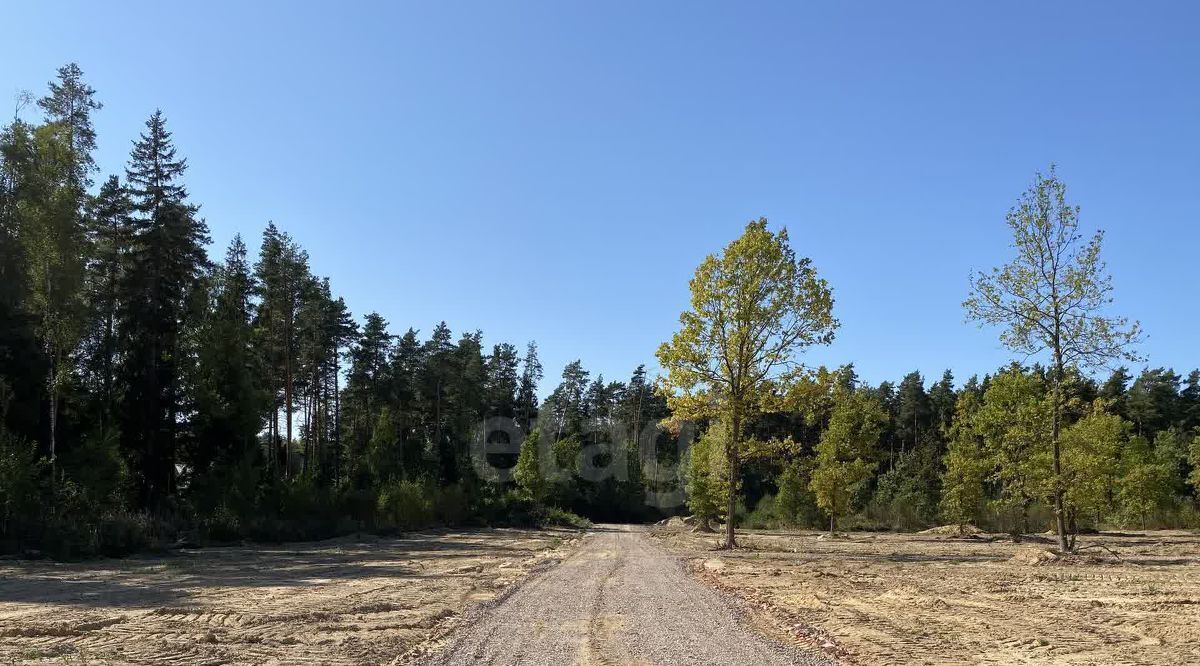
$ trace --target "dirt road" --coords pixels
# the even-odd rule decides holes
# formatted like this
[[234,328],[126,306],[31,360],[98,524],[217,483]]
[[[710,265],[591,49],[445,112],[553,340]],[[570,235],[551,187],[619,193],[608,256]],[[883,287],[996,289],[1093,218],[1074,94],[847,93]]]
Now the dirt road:
[[609,664],[662,666],[712,664],[769,666],[787,664],[829,664],[823,655],[796,651],[773,643],[739,624],[739,613],[719,594],[699,583],[682,568],[681,560],[650,541],[643,529],[626,526],[601,526],[592,531],[568,559],[528,581],[503,601],[472,619],[432,663],[453,666],[469,664],[510,665]]

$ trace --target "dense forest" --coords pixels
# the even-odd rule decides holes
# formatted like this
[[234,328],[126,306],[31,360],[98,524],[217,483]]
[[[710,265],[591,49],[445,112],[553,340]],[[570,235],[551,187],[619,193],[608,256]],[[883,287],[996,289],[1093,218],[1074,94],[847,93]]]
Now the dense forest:
[[[580,524],[585,520],[649,520],[686,511],[715,524],[732,511],[737,525],[911,529],[953,522],[1018,533],[1045,530],[1057,516],[1073,535],[1090,527],[1199,525],[1196,500],[1200,479],[1200,371],[1120,367],[1106,376],[1085,371],[1087,363],[1015,364],[958,384],[949,370],[932,381],[916,372],[875,386],[859,380],[852,366],[796,370],[773,378],[756,396],[681,390],[706,378],[685,367],[697,342],[685,338],[695,319],[683,316],[681,337],[658,353],[670,375],[655,379],[634,361],[625,382],[592,375],[579,360],[564,367],[553,391],[539,393],[544,374],[535,343],[484,345],[481,331],[397,329],[376,312],[355,318],[328,278],[312,274],[307,253],[281,228],[268,223],[253,254],[240,236],[218,257],[210,257],[208,229],[186,187],[187,160],[176,152],[164,113],[155,111],[135,140],[123,175],[99,174],[92,116],[103,108],[76,65],[63,66],[43,96],[22,106],[0,134],[0,551],[71,557],[120,554],[181,543],[309,539],[362,530],[385,532],[448,524]],[[786,265],[799,266],[793,287],[810,305],[816,326],[801,341],[827,343],[836,328],[829,289],[763,223],[749,224],[746,238]],[[733,400],[732,418],[689,401],[707,395],[708,404]],[[988,282],[979,282],[974,292],[989,297]]]

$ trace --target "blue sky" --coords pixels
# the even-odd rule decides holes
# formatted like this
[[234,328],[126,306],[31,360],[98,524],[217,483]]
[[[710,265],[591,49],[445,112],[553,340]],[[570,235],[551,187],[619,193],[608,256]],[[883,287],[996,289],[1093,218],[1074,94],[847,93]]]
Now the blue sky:
[[995,265],[1009,256],[1003,216],[1038,170],[1056,161],[1088,229],[1103,228],[1118,310],[1141,320],[1149,336],[1142,349],[1153,365],[1200,366],[1197,251],[1200,246],[1200,5],[1193,3],[712,3],[708,2],[184,3],[18,2],[8,7],[0,57],[0,104],[21,88],[40,93],[58,65],[77,60],[106,106],[96,117],[103,172],[119,171],[147,115],[160,106],[190,167],[187,182],[212,230],[216,257],[236,231],[253,247],[269,219],[297,238],[358,315],[378,309],[399,332],[412,325],[426,334],[443,318],[456,331],[481,328],[488,342],[538,340],[551,388],[564,363],[579,356],[594,373],[623,379],[673,332],[694,266],[760,215],[789,228],[795,246],[833,284],[842,328],[834,345],[808,352],[807,363],[854,364],[872,382],[952,368],[961,379],[1006,361],[995,334],[962,322],[968,271]]

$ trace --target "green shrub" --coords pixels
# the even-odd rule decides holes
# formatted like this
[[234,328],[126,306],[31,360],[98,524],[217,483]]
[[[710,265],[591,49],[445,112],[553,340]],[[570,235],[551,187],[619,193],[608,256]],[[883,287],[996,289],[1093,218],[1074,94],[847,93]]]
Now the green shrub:
[[438,489],[434,496],[432,511],[437,523],[445,525],[461,525],[471,517],[471,503],[467,492],[461,485],[455,484],[447,487]]
[[429,490],[426,485],[413,481],[405,480],[388,484],[382,487],[378,496],[376,508],[376,528],[384,530],[411,530],[430,526],[434,519],[434,509]]
[[765,494],[755,506],[754,510],[744,515],[739,517],[739,525],[747,529],[770,529],[778,527],[781,522],[776,514],[776,497],[770,494]]
[[591,521],[571,512],[554,507],[540,507],[534,512],[535,524],[540,527],[567,527],[581,529],[585,529],[593,526]]

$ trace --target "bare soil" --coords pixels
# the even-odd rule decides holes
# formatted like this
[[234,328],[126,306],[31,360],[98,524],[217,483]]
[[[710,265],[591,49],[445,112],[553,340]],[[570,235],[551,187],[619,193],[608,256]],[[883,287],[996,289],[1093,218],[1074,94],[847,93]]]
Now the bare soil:
[[572,531],[499,530],[430,531],[388,539],[361,537],[302,544],[184,550],[167,556],[66,564],[45,562],[0,562],[0,663],[175,664],[364,664],[393,662],[421,643],[456,628],[467,609],[501,597],[532,571],[545,568],[570,552],[579,535]]
[[918,534],[857,533],[830,538],[817,532],[753,532],[740,534],[741,550],[715,552],[716,536],[660,526],[652,532],[662,545],[690,560],[694,575],[714,587],[739,596],[773,617],[796,643],[819,647],[846,664],[911,664],[1186,665],[1200,663],[1200,535],[1180,530],[1081,536],[1082,554],[1066,558],[1053,555],[1051,537],[1035,536],[1018,545],[999,535]]

